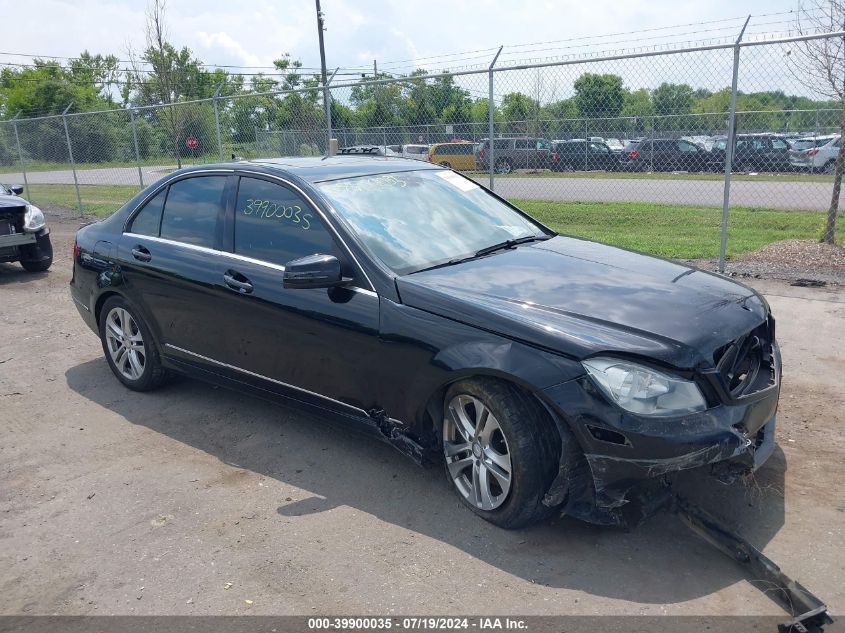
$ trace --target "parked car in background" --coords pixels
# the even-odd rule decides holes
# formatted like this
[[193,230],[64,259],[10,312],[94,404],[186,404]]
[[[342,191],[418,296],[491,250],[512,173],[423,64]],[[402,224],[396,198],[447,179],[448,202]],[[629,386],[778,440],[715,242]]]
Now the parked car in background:
[[431,145],[428,149],[427,160],[438,165],[461,171],[471,171],[476,169],[475,144],[469,141],[462,141],[460,142],[437,143]]
[[[758,134],[737,134],[733,160],[733,169],[740,172],[774,172],[791,171],[789,147],[789,142],[780,135],[768,133]],[[720,170],[724,169],[726,158],[727,137],[722,136],[716,138],[710,153],[710,162],[713,169]]]
[[790,152],[789,160],[790,164],[793,168],[815,172],[832,173],[835,165],[836,158],[840,148],[841,140],[839,135],[833,135],[825,139],[824,143],[820,145],[815,145],[805,149],[799,149],[798,145],[799,141],[796,141],[796,146]]
[[550,168],[554,171],[590,171],[597,170],[614,171],[619,169],[619,154],[613,152],[605,142],[583,141],[574,140],[558,142],[553,144],[550,156]]
[[19,185],[0,185],[0,262],[19,262],[27,272],[42,272],[48,270],[52,263],[53,254],[49,231],[42,211],[20,196],[23,192],[23,187]]
[[709,154],[702,148],[684,139],[644,139],[637,141],[631,141],[620,155],[620,168],[629,171],[684,171],[699,172],[708,169]]
[[[508,173],[517,169],[551,169],[551,160],[552,144],[550,140],[534,137],[494,138],[494,170],[499,173]],[[480,170],[489,170],[490,140],[484,138],[477,152],[476,162]]]
[[395,151],[389,146],[367,145],[358,145],[339,148],[338,151],[338,155],[355,155],[378,156],[389,156],[398,157],[402,155]]
[[625,143],[622,139],[614,138],[607,138],[603,141],[610,149],[613,152],[617,154],[621,154],[622,150],[624,149]]
[[407,158],[421,160],[426,160],[429,150],[429,145],[423,144],[407,144],[401,146],[400,151],[402,157]]

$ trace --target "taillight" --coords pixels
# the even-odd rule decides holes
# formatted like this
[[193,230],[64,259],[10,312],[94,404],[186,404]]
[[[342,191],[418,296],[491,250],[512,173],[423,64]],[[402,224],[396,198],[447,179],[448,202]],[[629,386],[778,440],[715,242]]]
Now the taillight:
[[818,148],[814,148],[812,149],[806,150],[805,154],[809,157],[811,157],[816,155],[820,152]]
[[629,151],[627,155],[628,155],[629,158],[636,158],[640,155],[639,154],[637,150],[631,150],[633,151]]
[[551,159],[552,161],[556,161],[558,160],[558,156],[556,152],[552,152],[551,155]]
[[73,259],[76,259],[79,253],[79,249],[78,245],[75,240],[73,246],[72,253]]
[[432,159],[432,154],[428,153],[426,159],[428,162],[433,162]]
[[481,148],[479,152],[479,158],[483,160],[485,157],[486,153],[484,148]]

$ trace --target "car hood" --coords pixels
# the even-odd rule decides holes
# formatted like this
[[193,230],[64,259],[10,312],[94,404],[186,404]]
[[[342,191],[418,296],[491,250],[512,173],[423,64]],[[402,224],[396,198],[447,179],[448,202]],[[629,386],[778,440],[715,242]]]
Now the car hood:
[[15,195],[5,194],[0,194],[0,208],[20,207],[24,207],[29,203],[24,199]]
[[684,265],[577,238],[559,236],[543,242],[531,243],[475,260],[397,278],[402,303],[579,359],[601,352],[645,356],[683,369],[711,365],[714,350],[765,321],[769,306],[753,290],[719,276]]

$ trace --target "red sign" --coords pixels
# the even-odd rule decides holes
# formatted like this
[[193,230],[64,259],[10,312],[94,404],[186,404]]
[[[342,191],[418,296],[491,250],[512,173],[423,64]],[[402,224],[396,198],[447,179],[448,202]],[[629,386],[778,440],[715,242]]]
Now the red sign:
[[199,141],[195,136],[192,135],[187,137],[185,142],[187,147],[192,150],[198,149]]

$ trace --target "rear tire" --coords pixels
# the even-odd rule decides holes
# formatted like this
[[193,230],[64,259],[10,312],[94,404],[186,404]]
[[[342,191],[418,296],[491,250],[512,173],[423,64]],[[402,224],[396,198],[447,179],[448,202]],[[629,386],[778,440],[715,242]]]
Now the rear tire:
[[115,296],[106,300],[101,309],[99,319],[99,331],[105,357],[114,375],[128,388],[140,392],[149,391],[159,387],[166,381],[167,373],[161,364],[157,346],[148,327],[140,316],[122,297]]
[[473,378],[460,381],[452,385],[445,394],[442,444],[445,458],[445,472],[456,493],[463,503],[480,517],[502,528],[511,529],[523,527],[550,517],[556,511],[542,503],[545,494],[558,472],[560,440],[553,422],[538,401],[509,383],[491,378]]
[[508,174],[513,171],[513,167],[509,159],[498,159],[495,163],[495,169],[496,173],[504,174]]

